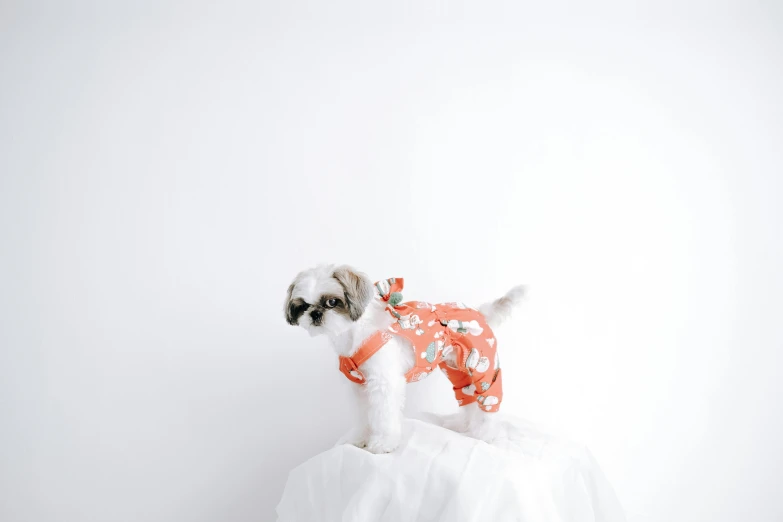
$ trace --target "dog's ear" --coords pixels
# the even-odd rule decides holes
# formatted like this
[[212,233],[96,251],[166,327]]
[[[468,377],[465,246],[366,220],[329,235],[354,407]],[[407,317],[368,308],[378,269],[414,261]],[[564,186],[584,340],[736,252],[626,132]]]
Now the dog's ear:
[[371,299],[373,290],[372,283],[367,276],[346,265],[336,267],[333,276],[343,287],[346,304],[351,318],[354,321],[360,318]]
[[291,325],[297,325],[299,317],[301,314],[297,312],[297,308],[296,304],[292,300],[292,294],[295,287],[296,279],[288,288],[287,295],[284,306],[285,315],[287,322]]

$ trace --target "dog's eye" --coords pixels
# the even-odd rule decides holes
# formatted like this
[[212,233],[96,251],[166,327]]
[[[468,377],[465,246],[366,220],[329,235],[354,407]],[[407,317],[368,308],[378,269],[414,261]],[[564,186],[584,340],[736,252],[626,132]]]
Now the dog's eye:
[[338,300],[334,298],[331,298],[326,301],[326,307],[330,308],[334,308],[339,302]]

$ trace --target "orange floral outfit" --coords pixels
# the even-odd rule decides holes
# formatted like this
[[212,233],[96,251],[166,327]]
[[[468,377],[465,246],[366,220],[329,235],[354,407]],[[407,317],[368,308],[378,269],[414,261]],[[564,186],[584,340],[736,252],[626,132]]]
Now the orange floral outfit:
[[[456,398],[461,407],[478,401],[484,411],[497,412],[502,399],[502,382],[495,336],[481,313],[460,303],[432,304],[420,301],[402,302],[403,278],[392,278],[374,283],[379,298],[387,302],[387,310],[396,320],[387,331],[377,332],[368,338],[352,357],[340,357],[340,369],[351,381],[362,384],[366,381],[358,368],[373,355],[395,335],[404,337],[411,342],[415,355],[415,365],[406,375],[406,381],[411,382],[421,380],[431,373],[436,367],[440,367],[452,383]],[[447,364],[443,357],[453,352],[455,356],[456,368]]]

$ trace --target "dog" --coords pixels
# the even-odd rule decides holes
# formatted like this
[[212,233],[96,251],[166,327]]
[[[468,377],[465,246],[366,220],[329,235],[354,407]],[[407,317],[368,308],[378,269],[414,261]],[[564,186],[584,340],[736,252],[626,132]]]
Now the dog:
[[393,278],[373,283],[366,275],[346,265],[321,265],[299,273],[289,287],[284,307],[287,323],[304,328],[312,336],[326,335],[340,359],[340,370],[354,383],[362,406],[364,422],[350,443],[375,454],[390,453],[398,447],[400,441],[406,383],[424,378],[435,369],[441,369],[451,381],[460,407],[459,413],[445,420],[446,427],[483,440],[487,439],[489,418],[496,412],[502,399],[502,382],[496,340],[490,326],[496,326],[506,319],[524,295],[524,286],[515,287],[502,297],[475,310],[460,303],[432,304],[422,301],[401,302],[402,278]]

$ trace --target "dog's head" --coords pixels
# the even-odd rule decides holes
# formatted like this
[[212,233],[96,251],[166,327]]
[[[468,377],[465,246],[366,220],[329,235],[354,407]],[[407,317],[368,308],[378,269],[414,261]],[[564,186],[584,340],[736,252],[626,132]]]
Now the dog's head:
[[363,274],[348,266],[323,265],[299,273],[289,287],[285,307],[285,316],[289,324],[301,326],[313,336],[326,333],[337,334],[343,333],[351,327],[353,322],[359,319],[372,298],[373,287],[371,281]]

